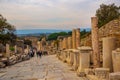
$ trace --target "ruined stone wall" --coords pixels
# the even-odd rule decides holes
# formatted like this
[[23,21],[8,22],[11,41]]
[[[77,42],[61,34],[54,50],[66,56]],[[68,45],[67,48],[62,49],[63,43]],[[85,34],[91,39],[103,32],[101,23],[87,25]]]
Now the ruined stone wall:
[[[120,18],[112,21],[111,21],[105,25],[100,28],[99,29],[99,39],[100,37],[99,42],[100,40],[100,46],[102,42],[102,38],[105,37],[111,36],[112,37],[116,37],[118,39],[117,42],[117,46],[120,47]],[[91,40],[91,34],[85,37],[85,38],[81,40],[81,45],[90,46],[92,45]],[[101,45],[100,47],[102,47]]]

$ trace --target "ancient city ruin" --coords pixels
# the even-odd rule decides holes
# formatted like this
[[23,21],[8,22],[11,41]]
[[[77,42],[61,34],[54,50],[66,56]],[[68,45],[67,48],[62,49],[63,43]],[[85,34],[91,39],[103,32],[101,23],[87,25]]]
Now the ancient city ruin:
[[[120,5],[120,0],[98,0],[94,1],[86,0],[0,0],[0,80],[120,80]],[[12,25],[11,23],[15,24],[17,26]],[[94,14],[95,12],[96,10],[96,14]]]

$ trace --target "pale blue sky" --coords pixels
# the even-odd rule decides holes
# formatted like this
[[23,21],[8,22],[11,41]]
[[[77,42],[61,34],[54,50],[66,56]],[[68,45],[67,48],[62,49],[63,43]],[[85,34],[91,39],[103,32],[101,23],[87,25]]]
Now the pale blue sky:
[[96,11],[96,9],[98,9],[100,4],[105,3],[103,4],[108,4],[115,3],[116,5],[120,5],[120,0],[0,0],[0,14],[2,14],[6,19],[7,17],[8,22],[16,26],[17,29],[32,29],[36,28],[43,29],[70,29],[78,27],[90,27],[91,25],[90,20],[91,16],[94,16]]

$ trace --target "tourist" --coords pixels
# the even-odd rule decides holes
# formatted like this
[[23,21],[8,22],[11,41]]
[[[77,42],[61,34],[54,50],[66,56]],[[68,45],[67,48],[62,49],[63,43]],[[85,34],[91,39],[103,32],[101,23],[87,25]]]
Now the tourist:
[[40,57],[40,59],[42,55],[42,51],[38,51],[37,53],[37,57]]

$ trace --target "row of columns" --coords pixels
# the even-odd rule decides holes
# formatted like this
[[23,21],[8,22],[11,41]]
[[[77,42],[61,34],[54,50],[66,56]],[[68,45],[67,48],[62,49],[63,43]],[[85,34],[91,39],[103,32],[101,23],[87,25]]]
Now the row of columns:
[[[10,49],[10,45],[8,44],[6,44],[6,55],[4,56],[9,57],[11,56]],[[29,50],[30,49],[28,45],[27,46],[25,50],[24,50],[22,46],[22,53],[21,51],[22,55],[24,53],[28,54]],[[18,53],[18,48],[16,44],[14,47],[14,52],[15,54]]]
[[[63,41],[64,42],[63,45],[64,45],[66,50],[65,49],[63,53],[62,51],[60,55],[62,60],[64,58],[64,62],[66,62],[71,66],[73,70],[77,70],[77,72],[80,76],[81,72],[84,72],[85,70],[85,69],[90,67],[90,62],[91,59],[90,55],[92,49],[93,63],[94,68],[96,68],[95,72],[97,76],[101,76],[101,74],[106,75],[107,78],[109,71],[112,72],[120,72],[120,49],[114,50],[117,48],[116,43],[116,38],[112,37],[109,37],[103,38],[102,42],[103,52],[103,64],[101,67],[100,64],[101,64],[100,61],[99,39],[98,30],[98,19],[96,17],[92,17],[91,19],[92,29],[92,48],[84,47],[80,47],[80,29],[73,29],[72,32],[72,37],[64,38]],[[67,48],[66,46],[67,43]],[[72,41],[72,45],[71,43]],[[64,57],[63,56],[64,53]],[[103,76],[102,77],[103,79]]]
[[92,48],[84,46],[82,47],[77,48],[79,49],[67,49],[60,52],[62,53],[59,53],[59,57],[58,55],[59,59],[60,59],[64,62],[68,63],[69,66],[71,66],[72,70],[77,71],[77,74],[80,75],[81,75],[82,72],[83,74],[85,69],[90,67],[90,56],[92,49]]
[[76,29],[73,29],[72,32],[72,36],[62,38],[64,39],[62,41],[60,38],[59,43],[59,48],[62,49],[77,49],[77,47],[80,47],[80,28]]

